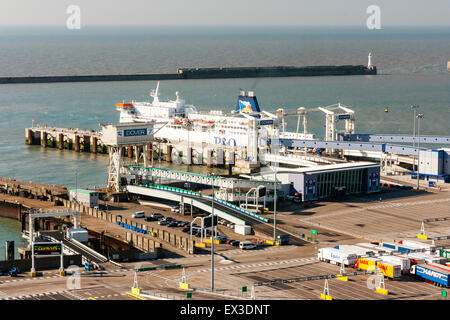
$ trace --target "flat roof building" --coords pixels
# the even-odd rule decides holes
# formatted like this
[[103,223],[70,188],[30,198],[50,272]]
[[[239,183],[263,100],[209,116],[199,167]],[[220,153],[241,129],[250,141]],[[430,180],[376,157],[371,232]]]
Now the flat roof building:
[[[287,194],[300,193],[303,201],[312,200],[317,200],[341,195],[374,193],[380,191],[380,165],[370,162],[356,162],[354,163],[347,163],[327,165],[321,165],[309,167],[292,169],[286,168],[278,168],[276,175],[280,184],[279,188]],[[266,180],[273,180],[274,175],[273,171],[267,171],[261,173],[258,178]]]

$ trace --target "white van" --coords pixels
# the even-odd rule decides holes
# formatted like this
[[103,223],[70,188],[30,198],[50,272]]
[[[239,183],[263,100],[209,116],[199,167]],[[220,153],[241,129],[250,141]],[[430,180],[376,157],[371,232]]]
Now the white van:
[[143,218],[145,217],[145,213],[144,211],[140,211],[138,212],[134,212],[136,213],[132,214],[132,218]]
[[242,241],[244,242],[240,242],[239,247],[240,249],[245,250],[250,250],[256,248],[256,245],[249,241]]

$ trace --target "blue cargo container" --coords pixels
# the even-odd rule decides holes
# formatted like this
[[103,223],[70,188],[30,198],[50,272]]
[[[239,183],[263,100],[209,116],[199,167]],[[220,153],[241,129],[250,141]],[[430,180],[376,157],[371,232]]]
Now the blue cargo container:
[[429,265],[421,264],[419,265],[414,265],[411,269],[411,274],[415,275],[424,279],[429,280],[442,286],[448,287],[449,285],[449,276],[450,272],[448,271],[431,266]]

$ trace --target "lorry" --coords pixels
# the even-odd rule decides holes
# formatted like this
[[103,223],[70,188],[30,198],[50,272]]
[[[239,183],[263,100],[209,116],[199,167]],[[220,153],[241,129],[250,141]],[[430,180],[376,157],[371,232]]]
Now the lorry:
[[277,243],[280,245],[285,245],[289,244],[289,235],[283,234],[282,235],[278,235],[277,238]]
[[328,247],[324,248],[320,248],[318,251],[318,260],[339,265],[342,263],[346,266],[350,266],[352,267],[354,266],[357,259],[357,258],[356,254],[349,253],[341,251],[335,248]]
[[403,257],[394,255],[387,255],[385,256],[380,256],[380,258],[382,261],[389,262],[395,264],[397,264],[401,266],[401,273],[404,274],[409,274],[409,273],[411,266],[411,261],[407,257]]
[[411,254],[404,254],[400,255],[396,255],[403,258],[406,258],[410,260],[410,265],[412,266],[416,264],[425,264],[426,262],[424,258],[423,257],[411,256]]
[[408,254],[409,257],[418,260],[424,260],[426,264],[427,263],[432,263],[445,264],[446,260],[447,259],[437,256],[428,254],[426,253],[418,252],[416,253],[412,253]]
[[402,273],[401,272],[401,266],[398,264],[382,261],[378,261],[377,264],[377,269],[381,271],[385,277],[389,278],[394,280],[400,278]]
[[449,286],[449,277],[450,271],[443,270],[430,265],[422,264],[412,265],[410,272],[411,275],[421,278],[428,282],[436,284],[440,286],[447,287]]

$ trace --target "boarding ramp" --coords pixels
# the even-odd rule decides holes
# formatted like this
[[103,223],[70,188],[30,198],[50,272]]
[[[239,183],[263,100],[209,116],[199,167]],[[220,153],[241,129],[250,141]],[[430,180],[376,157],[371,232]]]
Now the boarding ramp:
[[163,168],[130,166],[124,166],[130,175],[136,175],[144,177],[148,179],[154,178],[158,178],[195,183],[206,185],[212,185],[219,188],[237,189],[252,188],[262,185],[270,185],[271,181],[255,180],[251,180],[232,178],[226,178],[219,176],[212,176],[186,172],[172,170]]
[[102,255],[89,247],[74,239],[68,239],[64,236],[62,231],[57,230],[53,231],[40,231],[40,234],[48,238],[53,241],[58,242],[62,242],[65,248],[82,255],[83,259],[87,261],[96,264],[98,267],[98,264],[107,262],[108,258]]
[[267,223],[268,219],[232,204],[223,200],[222,200],[191,191],[173,187],[149,184],[137,186],[131,185],[126,186],[127,191],[131,193],[160,198],[163,199],[191,205],[212,214],[212,208],[214,205],[214,214],[232,223],[240,225],[251,224],[256,220]]

